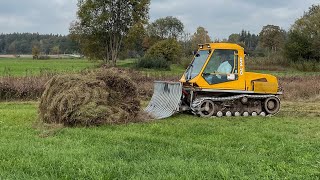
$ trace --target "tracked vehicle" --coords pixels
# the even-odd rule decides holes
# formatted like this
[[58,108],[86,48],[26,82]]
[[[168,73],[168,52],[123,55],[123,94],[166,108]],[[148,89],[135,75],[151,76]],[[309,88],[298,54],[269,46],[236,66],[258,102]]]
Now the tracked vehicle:
[[277,78],[271,75],[248,72],[245,71],[245,53],[244,48],[236,44],[224,43],[210,43],[208,44],[201,44],[191,63],[183,75],[179,82],[155,82],[154,87],[154,94],[148,106],[145,111],[155,118],[160,119],[169,117],[176,113],[183,112],[189,112],[202,117],[210,117],[214,116],[218,117],[227,116],[263,116],[274,115],[278,113],[280,109],[280,101],[279,97],[282,93],[279,87]]

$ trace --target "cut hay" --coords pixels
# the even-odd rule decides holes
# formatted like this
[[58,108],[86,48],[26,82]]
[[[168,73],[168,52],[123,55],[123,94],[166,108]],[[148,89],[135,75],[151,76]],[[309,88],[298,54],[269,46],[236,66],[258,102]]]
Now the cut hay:
[[67,126],[85,126],[111,124],[118,124],[141,121],[140,112],[141,114],[140,102],[138,98],[138,94],[136,85],[125,73],[115,69],[106,69],[84,74],[68,75],[61,75],[53,77],[46,85],[45,90],[41,98],[39,109],[39,115],[41,120],[46,123],[52,123],[63,124]]

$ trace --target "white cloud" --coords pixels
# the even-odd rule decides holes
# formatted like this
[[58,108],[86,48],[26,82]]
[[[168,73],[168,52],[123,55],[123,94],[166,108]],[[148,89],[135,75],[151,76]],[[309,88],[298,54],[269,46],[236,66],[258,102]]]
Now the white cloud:
[[61,0],[51,0],[53,3],[59,6],[63,6],[69,3],[71,1]]
[[68,31],[71,20],[72,21],[76,18],[77,0],[53,0],[49,1],[39,0],[27,0],[29,1],[13,0],[8,1],[6,0],[0,0],[0,20],[6,23],[1,23],[0,29],[0,33],[25,32],[53,33],[56,34],[68,34]]
[[8,27],[6,28],[18,29],[22,27],[22,28],[25,27],[31,27],[32,25],[32,23],[28,21],[28,20],[24,18],[26,17],[18,16],[0,16],[0,24],[3,26]]

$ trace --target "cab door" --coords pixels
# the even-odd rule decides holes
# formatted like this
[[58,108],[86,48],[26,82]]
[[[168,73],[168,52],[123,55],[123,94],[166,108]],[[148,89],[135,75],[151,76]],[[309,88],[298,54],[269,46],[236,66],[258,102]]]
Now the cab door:
[[239,50],[223,49],[215,49],[212,54],[203,71],[202,76],[205,81],[207,85],[205,88],[225,89],[238,90],[245,90],[245,85],[244,80],[242,77],[243,72],[243,68],[239,66],[243,61],[243,55],[239,54]]
[[223,83],[231,81],[234,81],[238,79],[238,52],[235,50],[216,49],[213,53],[205,68],[203,72],[203,76],[209,85],[211,85]]

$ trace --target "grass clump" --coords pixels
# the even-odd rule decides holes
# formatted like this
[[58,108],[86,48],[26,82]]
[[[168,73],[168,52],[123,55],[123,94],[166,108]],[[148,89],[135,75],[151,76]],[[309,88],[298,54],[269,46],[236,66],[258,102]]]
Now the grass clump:
[[67,126],[85,126],[109,124],[119,124],[140,121],[139,114],[141,112],[136,85],[125,73],[115,69],[109,69],[107,70],[100,70],[84,74],[62,75],[53,77],[47,84],[44,92],[41,98],[39,109],[40,119],[46,123],[52,123],[63,124]]

